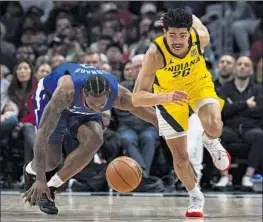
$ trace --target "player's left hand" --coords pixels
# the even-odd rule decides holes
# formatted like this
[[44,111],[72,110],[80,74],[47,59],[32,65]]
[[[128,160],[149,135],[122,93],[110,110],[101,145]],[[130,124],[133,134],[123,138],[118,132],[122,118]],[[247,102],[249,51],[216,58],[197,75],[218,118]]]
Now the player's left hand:
[[48,199],[53,202],[53,200],[51,196],[50,190],[45,181],[37,180],[35,182],[30,189],[26,191],[22,198],[26,198],[24,203],[29,202],[31,207],[33,205],[38,205],[40,200],[40,198],[42,194],[46,194]]

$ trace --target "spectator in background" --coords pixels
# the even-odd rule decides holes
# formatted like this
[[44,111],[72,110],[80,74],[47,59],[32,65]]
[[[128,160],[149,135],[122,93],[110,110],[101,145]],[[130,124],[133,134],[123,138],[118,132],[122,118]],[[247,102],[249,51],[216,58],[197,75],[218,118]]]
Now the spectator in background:
[[133,67],[133,65],[131,61],[129,61],[125,63],[124,66],[123,72],[120,78],[121,82],[126,81],[131,81],[131,82],[135,80],[136,79],[136,75],[139,73],[137,71],[136,73]]
[[101,68],[102,64],[101,58],[99,53],[92,51],[87,51],[84,56],[84,64],[85,64],[96,67]]
[[162,24],[160,20],[155,20],[157,21],[154,21],[150,27],[148,36],[151,41],[155,40],[158,36],[159,37],[163,35],[163,28]]
[[[248,167],[244,176],[242,179],[242,186],[248,188],[252,188],[253,184],[250,180],[262,159],[262,146],[263,142],[262,119],[262,88],[260,84],[255,84],[251,77],[253,74],[253,65],[251,60],[247,57],[241,57],[237,59],[235,70],[235,79],[227,83],[226,83],[220,91],[220,95],[226,102],[222,113],[224,121],[224,126],[221,139],[225,147],[230,143],[240,139],[251,146],[248,155]],[[228,175],[228,172],[223,172],[219,182],[214,186],[218,188],[226,187],[230,183]]]
[[[119,123],[118,131],[121,139],[125,154],[130,157],[137,161],[143,170],[144,176],[149,176],[155,152],[160,139],[157,130],[151,125],[146,122],[141,120],[129,112],[116,109],[116,113],[117,119]],[[124,76],[125,80],[120,83],[123,86],[127,88],[131,91],[133,91],[134,86],[138,73],[135,71],[130,69],[124,71]],[[142,55],[133,57],[132,65],[135,60],[137,65],[142,64]],[[129,67],[130,63],[127,63],[125,67]]]
[[17,61],[23,60],[27,60],[28,61],[32,64],[34,65],[35,63],[36,55],[32,47],[33,46],[29,46],[23,45],[21,46],[17,49],[16,56]]
[[72,26],[73,22],[73,19],[69,16],[60,16],[62,17],[57,17],[56,22],[56,28],[54,33],[49,36],[49,39],[51,39],[51,45],[52,47],[54,42],[55,44],[54,51],[51,55],[60,54],[66,57],[66,61],[72,61],[75,55],[82,50],[79,43],[75,40],[76,37],[74,32],[72,31],[74,30]]
[[108,36],[102,35],[98,40],[90,45],[90,49],[95,52],[102,53],[106,54],[106,51],[109,45],[113,43],[113,41],[112,37]]
[[49,56],[45,55],[43,55],[39,56],[36,60],[36,62],[35,66],[37,67],[44,63],[49,63],[50,61],[50,60]]
[[33,146],[35,138],[35,131],[34,127],[35,121],[33,105],[33,95],[36,89],[36,82],[34,79],[33,68],[31,64],[25,60],[20,60],[15,68],[12,80],[8,89],[8,95],[17,105],[19,109],[19,116],[18,114],[19,123],[16,127],[13,132],[13,136],[20,139],[23,139],[24,144],[25,158],[25,163],[33,158]]
[[263,78],[262,70],[263,66],[262,68],[263,59],[261,58],[262,59],[258,62],[257,67],[256,78],[255,78],[257,83],[261,84],[262,86],[262,76]]
[[37,30],[35,34],[35,42],[33,46],[38,56],[44,55],[47,54],[48,50],[47,34],[46,34],[42,28],[41,28],[37,29]]
[[86,27],[82,24],[78,24],[80,25],[74,25],[73,28],[75,34],[76,32],[75,39],[80,45],[80,47],[84,50],[88,48],[87,31]]
[[101,69],[107,72],[112,73],[112,67],[107,63],[103,63],[101,67]]
[[155,19],[157,11],[157,8],[155,4],[154,3],[146,2],[147,3],[143,3],[140,9],[140,13],[142,18],[150,18],[151,20]]
[[112,2],[107,3],[101,4],[101,14],[103,15],[103,19],[105,19],[102,21],[117,21],[119,20],[118,9],[116,4]]
[[0,75],[1,85],[1,105],[0,120],[1,124],[0,131],[0,138],[1,140],[9,137],[10,136],[12,131],[16,125],[18,121],[18,117],[17,119],[18,113],[18,109],[17,105],[10,100],[8,96],[7,91],[9,86],[9,82],[3,78],[2,65],[0,65],[1,71]]
[[[23,8],[25,11],[30,10],[34,10],[34,8],[39,9],[43,9],[42,13],[40,14],[41,18],[41,22],[45,22],[47,19],[51,10],[52,10],[54,4],[52,0],[42,0],[34,1],[20,0],[20,3]],[[36,11],[37,13],[37,10]]]
[[83,52],[79,52],[75,54],[77,55],[74,56],[72,63],[73,62],[81,64],[84,64],[84,59],[85,53]]
[[65,63],[66,61],[65,57],[62,55],[59,54],[57,55],[52,56],[50,62],[52,70],[54,69],[61,64]]
[[112,72],[117,76],[118,82],[120,79],[121,71],[123,68],[123,59],[122,48],[116,43],[117,44],[113,44],[109,45],[106,51],[106,55],[108,59],[109,63],[111,66],[113,71]]
[[236,2],[228,3],[230,6],[230,13],[233,20],[233,22],[231,26],[232,33],[235,41],[239,49],[239,53],[240,55],[249,56],[250,45],[251,45],[249,38],[254,36],[256,32],[257,27],[259,27],[260,21],[256,16],[250,4],[250,2],[242,1],[238,1]]
[[151,41],[148,37],[148,35],[152,21],[150,18],[144,17],[146,18],[141,19],[140,23],[139,24],[139,35],[140,37],[138,41],[134,43],[129,47],[130,57],[133,57],[134,55],[143,53],[144,54],[147,50],[151,42]]
[[40,65],[36,67],[35,79],[38,81],[46,76],[50,73],[51,73],[52,69],[51,71],[51,67],[49,63],[44,63],[40,64]]
[[218,63],[218,78],[214,81],[216,92],[219,93],[221,89],[224,85],[227,82],[231,81],[234,77],[235,62],[235,58],[232,56],[228,54],[224,54],[226,55],[221,56]]
[[14,56],[16,49],[16,47],[11,43],[5,40],[6,33],[6,29],[5,25],[1,22],[0,23],[0,31],[1,29],[0,36],[1,52],[6,55],[9,56]]
[[253,43],[251,48],[250,51],[250,56],[255,66],[253,67],[257,67],[256,66],[260,60],[261,59],[263,58],[263,46],[262,37],[263,25],[263,21],[261,21],[260,28],[260,35],[261,35],[259,39]]
[[50,47],[48,53],[49,56],[60,55],[64,56],[67,61],[67,56],[69,52],[70,48],[70,41],[62,35],[58,35],[53,38],[50,44]]
[[13,1],[9,2],[8,6],[7,6],[5,14],[0,17],[0,21],[4,24],[7,30],[6,31],[6,40],[9,41],[13,41],[15,45],[18,43],[18,39],[16,39],[16,33],[18,28],[21,24],[21,18],[23,15],[23,10],[19,3],[20,2],[11,2]]

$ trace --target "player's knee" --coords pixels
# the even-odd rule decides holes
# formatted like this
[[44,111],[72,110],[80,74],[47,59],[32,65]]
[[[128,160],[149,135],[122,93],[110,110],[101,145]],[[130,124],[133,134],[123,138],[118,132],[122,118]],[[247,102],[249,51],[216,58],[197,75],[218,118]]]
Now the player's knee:
[[221,118],[222,117],[211,117],[209,118],[208,118],[202,123],[205,131],[206,132],[210,135],[215,137],[219,137],[221,135],[222,131],[223,124]]
[[99,131],[93,131],[95,132],[91,133],[89,141],[87,141],[85,142],[89,144],[89,147],[91,143],[93,147],[94,148],[90,148],[93,149],[94,152],[98,152],[97,151],[101,146],[103,143],[103,132]]
[[85,127],[83,127],[79,136],[78,137],[80,144],[82,144],[83,150],[84,151],[90,152],[94,152],[95,153],[100,148],[103,143],[103,131],[99,129],[95,129],[97,128],[90,130],[89,128]]

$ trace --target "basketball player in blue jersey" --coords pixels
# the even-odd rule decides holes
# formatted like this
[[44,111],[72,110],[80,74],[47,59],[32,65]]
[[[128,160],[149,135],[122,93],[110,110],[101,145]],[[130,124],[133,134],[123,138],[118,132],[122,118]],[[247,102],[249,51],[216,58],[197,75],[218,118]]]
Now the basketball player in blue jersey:
[[[132,103],[130,91],[118,84],[115,76],[111,74],[94,67],[90,66],[73,63],[66,63],[59,66],[49,75],[39,81],[34,100],[35,104],[35,112],[37,132],[34,148],[34,159],[25,165],[24,169],[25,183],[25,202],[30,202],[30,205],[38,205],[42,211],[48,214],[57,214],[58,210],[54,202],[54,191],[65,182],[83,169],[91,160],[100,147],[103,141],[103,128],[101,112],[111,109],[113,106],[123,110],[128,110],[140,118],[157,126],[157,120],[155,112],[153,108],[135,108]],[[79,145],[66,159],[62,168],[58,171],[57,169],[61,156],[61,147],[65,133],[70,133],[72,137],[78,139]]]

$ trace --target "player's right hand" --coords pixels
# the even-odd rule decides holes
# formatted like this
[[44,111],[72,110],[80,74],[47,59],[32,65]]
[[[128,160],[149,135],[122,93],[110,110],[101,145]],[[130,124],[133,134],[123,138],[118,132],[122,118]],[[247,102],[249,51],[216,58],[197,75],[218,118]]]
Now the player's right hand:
[[47,185],[46,181],[38,180],[36,180],[29,190],[26,191],[22,198],[26,198],[24,203],[29,202],[31,207],[33,205],[38,205],[40,200],[40,198],[42,194],[46,194],[48,199],[53,202],[54,200],[52,199],[49,187]]
[[188,94],[182,91],[177,90],[173,91],[174,92],[168,94],[167,98],[168,102],[173,102],[177,104],[182,106],[186,103],[188,103]]

